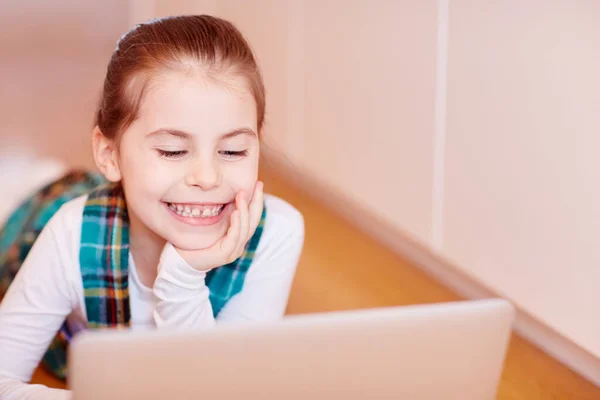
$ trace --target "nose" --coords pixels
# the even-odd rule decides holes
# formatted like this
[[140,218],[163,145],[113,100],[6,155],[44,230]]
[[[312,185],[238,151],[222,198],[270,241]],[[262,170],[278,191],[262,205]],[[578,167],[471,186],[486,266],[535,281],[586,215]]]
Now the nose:
[[213,158],[208,158],[204,159],[200,159],[193,163],[192,164],[185,177],[185,183],[189,186],[195,186],[207,191],[215,188],[221,185],[221,172],[217,161]]

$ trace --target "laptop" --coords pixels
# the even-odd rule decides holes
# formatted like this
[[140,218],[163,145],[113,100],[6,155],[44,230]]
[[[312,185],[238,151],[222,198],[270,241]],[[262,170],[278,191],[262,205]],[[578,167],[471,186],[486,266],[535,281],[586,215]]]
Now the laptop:
[[177,400],[181,399],[240,400],[328,400],[339,399],[482,400],[495,399],[511,332],[515,310],[509,302],[498,299],[426,305],[394,307],[290,316],[278,322],[218,326],[210,330],[198,331],[157,330],[141,332],[90,332],[79,335],[71,345],[69,356],[69,384],[75,400]]

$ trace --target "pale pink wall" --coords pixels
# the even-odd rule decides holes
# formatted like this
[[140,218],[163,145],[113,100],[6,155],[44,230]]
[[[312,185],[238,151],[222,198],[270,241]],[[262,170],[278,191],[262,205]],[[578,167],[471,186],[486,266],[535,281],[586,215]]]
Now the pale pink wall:
[[14,0],[0,1],[0,74],[1,78],[0,103],[0,155],[27,153],[56,157],[71,164],[91,166],[90,138],[94,111],[108,60],[118,38],[127,27],[128,10],[127,3],[116,0],[100,2],[83,2],[72,0],[49,1],[36,0],[24,2]]
[[265,145],[278,152],[285,152],[286,125],[287,115],[286,102],[288,98],[287,65],[286,51],[288,27],[287,21],[288,5],[286,1],[261,0],[246,1],[242,0],[218,0],[218,15],[231,21],[241,30],[256,54],[264,79],[267,94],[267,105],[264,131]]
[[305,1],[305,39],[304,43],[305,65],[305,133],[304,166],[335,189],[340,190],[374,214],[386,219],[426,243],[430,243],[431,231],[435,65],[436,1],[400,1],[376,2],[364,0]]
[[162,17],[171,15],[188,14],[209,14],[213,15],[217,13],[217,0],[128,0],[134,3],[134,8],[143,9],[153,8],[153,17]]
[[600,319],[597,314],[600,303],[600,157],[600,2],[594,0],[569,2],[544,0],[489,2],[452,0],[449,16],[447,145],[446,149],[443,253],[472,275],[513,299],[529,312],[594,353],[600,356]]

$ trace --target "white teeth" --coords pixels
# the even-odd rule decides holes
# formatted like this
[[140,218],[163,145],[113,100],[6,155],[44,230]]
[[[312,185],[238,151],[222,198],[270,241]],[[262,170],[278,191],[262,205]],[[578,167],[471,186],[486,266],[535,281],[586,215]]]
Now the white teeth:
[[194,207],[194,206],[169,203],[167,206],[177,214],[183,217],[192,218],[190,217],[199,218],[204,218],[217,216],[221,211],[224,207],[224,205],[212,206],[206,206]]

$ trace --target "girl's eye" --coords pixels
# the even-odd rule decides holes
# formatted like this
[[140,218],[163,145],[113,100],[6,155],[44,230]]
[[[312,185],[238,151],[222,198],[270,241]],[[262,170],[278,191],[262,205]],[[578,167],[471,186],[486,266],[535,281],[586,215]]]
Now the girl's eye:
[[186,155],[188,152],[187,150],[169,151],[165,150],[157,149],[158,153],[162,156],[166,158],[170,158],[175,159],[180,158]]
[[219,151],[219,154],[225,158],[226,159],[236,159],[244,157],[248,154],[248,153],[247,149],[243,151]]

